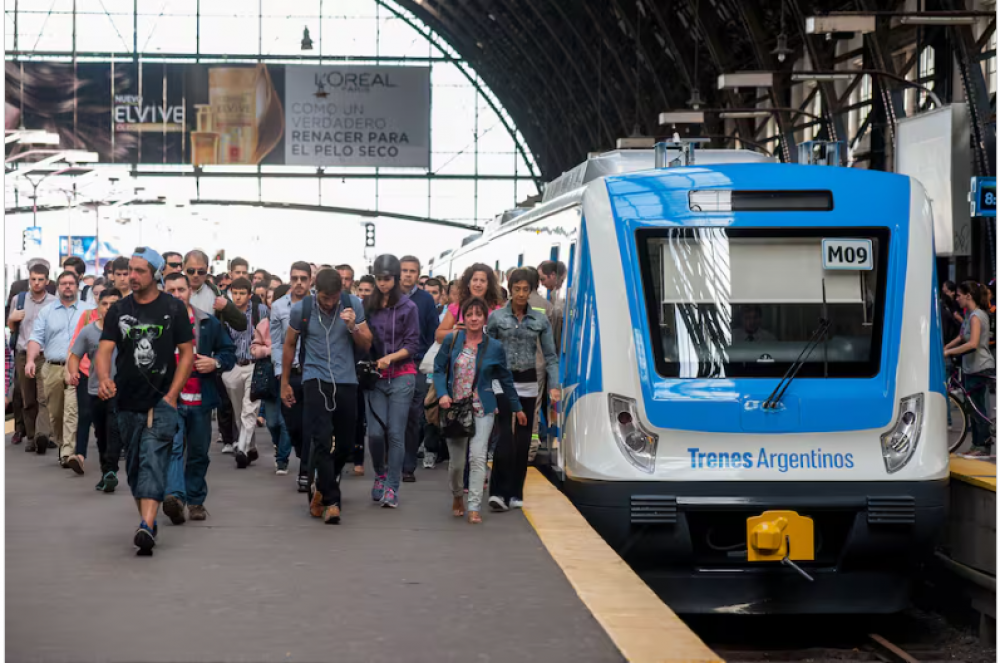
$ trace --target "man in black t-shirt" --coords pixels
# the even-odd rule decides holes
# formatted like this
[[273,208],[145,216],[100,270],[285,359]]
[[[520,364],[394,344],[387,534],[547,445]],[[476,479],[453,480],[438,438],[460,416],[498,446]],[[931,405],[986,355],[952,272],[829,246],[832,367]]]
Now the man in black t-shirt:
[[[133,293],[113,305],[106,316],[96,363],[99,380],[99,397],[105,400],[117,396],[119,434],[125,447],[128,481],[142,519],[132,539],[141,554],[151,554],[156,540],[156,516],[164,497],[173,439],[178,427],[177,399],[190,374],[193,363],[193,332],[184,303],[158,289],[165,261],[150,248],[138,248],[129,262],[129,287]],[[117,347],[116,378],[110,378],[111,357]]]

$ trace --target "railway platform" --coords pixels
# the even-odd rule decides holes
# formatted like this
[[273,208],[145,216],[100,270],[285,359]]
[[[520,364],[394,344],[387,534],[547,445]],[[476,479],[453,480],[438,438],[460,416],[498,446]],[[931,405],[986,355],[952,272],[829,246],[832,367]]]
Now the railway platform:
[[371,477],[344,477],[344,521],[335,527],[308,516],[304,496],[294,490],[294,476],[275,476],[269,461],[270,443],[258,441],[262,460],[241,471],[213,445],[209,474],[208,521],[174,526],[161,514],[158,546],[152,559],[137,557],[130,541],[136,511],[125,484],[111,496],[94,490],[97,474],[78,476],[59,467],[52,453],[36,457],[6,440],[6,659],[12,661],[423,661],[716,661],[717,657],[614,554],[559,492],[532,470],[524,512],[484,513],[484,525],[475,527],[451,516],[445,467],[420,471],[417,483],[403,485],[399,510],[378,509],[368,498]]

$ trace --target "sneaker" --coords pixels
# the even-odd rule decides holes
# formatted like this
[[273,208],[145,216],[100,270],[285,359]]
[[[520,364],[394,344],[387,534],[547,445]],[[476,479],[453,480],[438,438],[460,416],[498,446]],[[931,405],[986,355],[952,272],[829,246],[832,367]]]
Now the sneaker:
[[310,514],[312,517],[319,518],[324,516],[324,508],[322,504],[322,495],[317,489],[313,494],[309,509]]
[[36,435],[35,444],[35,450],[38,455],[44,455],[48,448],[49,443],[49,439],[45,434]]
[[384,483],[386,476],[384,475],[376,477],[371,493],[372,500],[376,502],[381,502],[384,496],[385,490]]
[[283,476],[288,474],[288,462],[278,462],[276,468],[275,475]]
[[304,476],[299,476],[297,482],[297,492],[302,493],[309,493],[309,482],[308,477]]
[[104,476],[103,475],[95,486],[95,490],[102,492],[105,491],[106,485],[106,481]]
[[518,509],[523,508],[523,500],[515,498],[512,498],[509,502],[509,507]]
[[186,520],[184,512],[185,506],[181,499],[175,495],[169,495],[165,497],[162,505],[163,513],[168,516],[174,525],[182,525]]
[[224,444],[221,453],[226,454],[233,454],[234,452],[234,448],[232,444]]
[[29,440],[25,446],[24,451],[29,453],[34,452],[36,452],[36,445],[34,441]]
[[23,436],[21,432],[15,432],[11,439],[11,445],[18,445],[21,443]]
[[493,511],[500,512],[505,512],[509,510],[509,507],[501,497],[497,496],[493,496],[489,498],[488,503],[490,507]]
[[326,524],[339,524],[341,517],[340,507],[336,505],[327,506],[323,513],[323,519]]
[[433,469],[435,466],[435,454],[431,452],[427,452],[423,459],[423,469]]
[[143,520],[135,532],[133,540],[134,545],[138,548],[138,554],[143,555],[152,555],[152,550],[156,544],[156,532],[154,523],[154,529],[151,529]]
[[398,497],[395,491],[391,488],[386,488],[381,501],[381,506],[384,508],[394,508],[398,507]]
[[416,482],[415,474],[412,472],[404,472],[402,475],[402,482],[413,483],[411,482]]
[[113,493],[119,482],[115,471],[110,471],[105,474],[103,478],[104,484],[104,492],[109,493]]
[[189,508],[189,519],[193,521],[202,521],[206,520],[208,513],[206,508],[202,505],[191,505]]
[[247,468],[249,464],[249,460],[247,454],[239,450],[234,453],[236,464],[237,469],[243,469]]
[[77,453],[76,455],[72,456],[67,459],[67,466],[77,474],[80,475],[84,474],[84,464],[85,460],[83,456]]
[[259,453],[256,447],[252,446],[248,452],[248,458],[249,464],[259,459]]
[[961,458],[972,459],[986,459],[994,457],[989,452],[983,449],[975,448],[971,448],[968,452],[957,454],[956,455]]

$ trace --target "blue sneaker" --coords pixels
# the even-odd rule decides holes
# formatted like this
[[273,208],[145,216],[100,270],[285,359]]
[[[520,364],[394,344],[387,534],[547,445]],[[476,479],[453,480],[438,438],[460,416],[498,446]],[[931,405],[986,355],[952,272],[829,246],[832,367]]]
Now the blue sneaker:
[[384,481],[386,478],[385,474],[376,477],[371,493],[372,500],[376,502],[382,502],[385,492]]
[[143,520],[135,532],[133,543],[138,549],[138,554],[143,555],[152,555],[152,550],[156,544],[156,523],[152,530]]
[[107,493],[113,493],[119,482],[116,473],[113,471],[109,471],[104,475],[103,480],[104,484],[103,491]]
[[381,501],[381,506],[384,508],[394,508],[398,507],[398,498],[395,491],[391,488],[386,488]]

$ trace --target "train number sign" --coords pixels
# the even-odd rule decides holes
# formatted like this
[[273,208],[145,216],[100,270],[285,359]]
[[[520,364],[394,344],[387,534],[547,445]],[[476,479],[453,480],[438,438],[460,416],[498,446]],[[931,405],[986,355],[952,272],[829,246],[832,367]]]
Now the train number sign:
[[864,271],[873,269],[873,260],[872,241],[868,239],[858,239],[836,238],[836,239],[822,239],[822,252],[823,268],[827,270],[851,270]]

